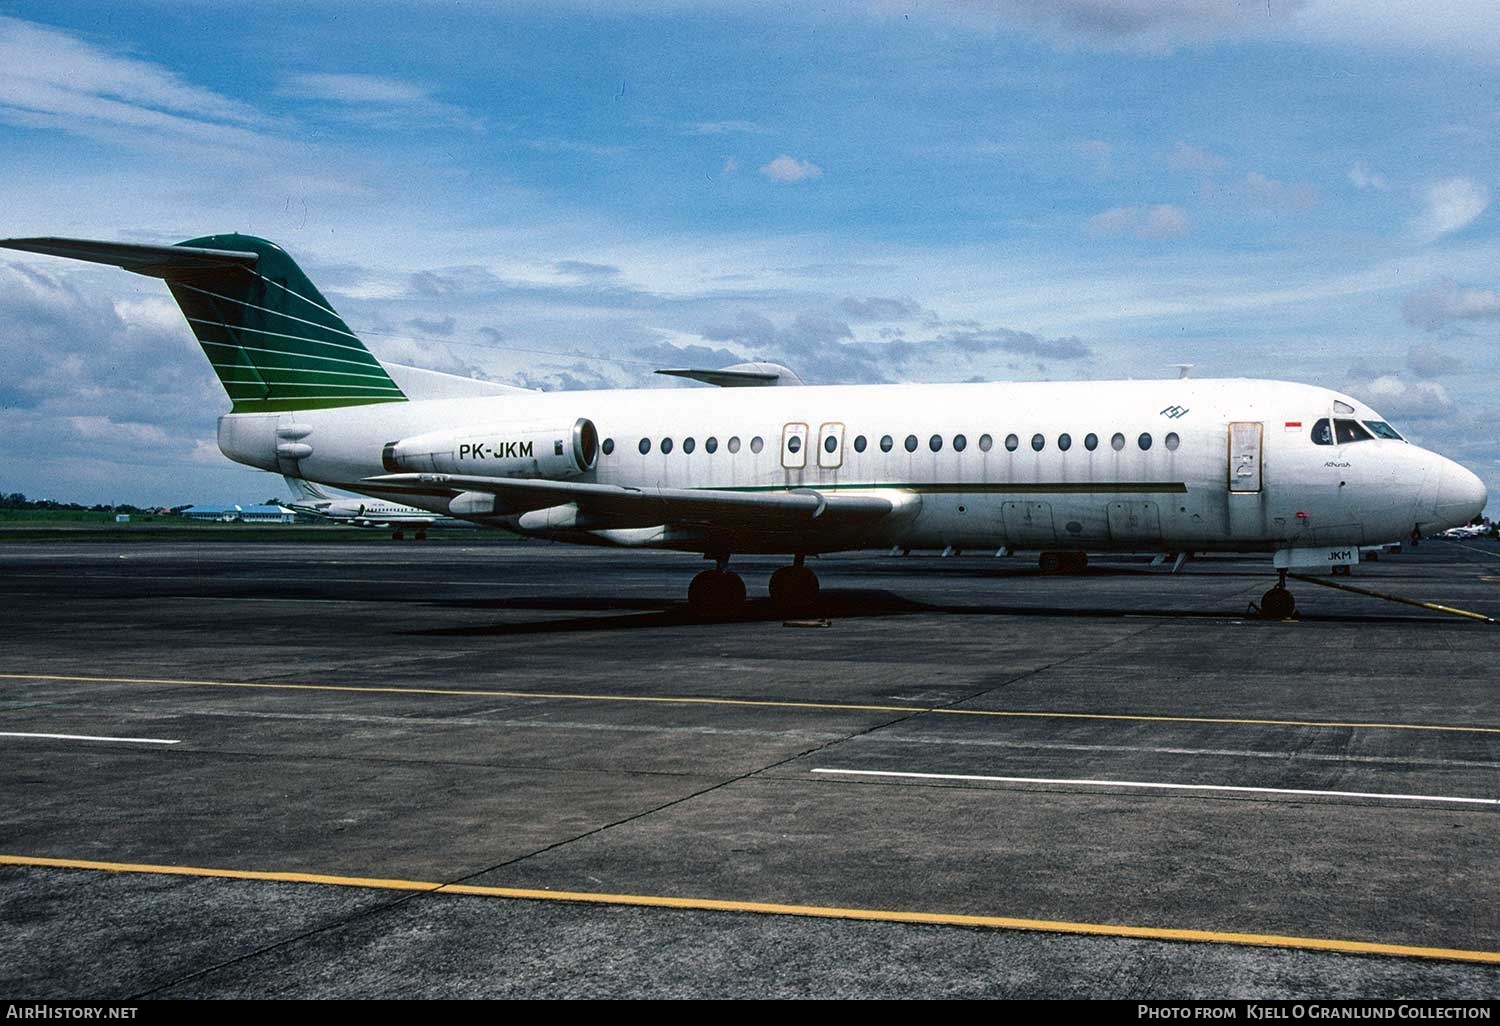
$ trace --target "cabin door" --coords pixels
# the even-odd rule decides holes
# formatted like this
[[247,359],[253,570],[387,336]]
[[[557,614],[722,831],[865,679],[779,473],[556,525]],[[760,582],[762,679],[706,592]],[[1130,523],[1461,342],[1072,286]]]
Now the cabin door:
[[1233,422],[1228,425],[1227,482],[1228,525],[1230,538],[1257,538],[1265,535],[1266,521],[1263,488],[1263,447],[1264,425],[1260,422]]
[[1259,493],[1262,489],[1262,452],[1263,424],[1258,422],[1239,422],[1229,424],[1229,448],[1228,485],[1230,493]]

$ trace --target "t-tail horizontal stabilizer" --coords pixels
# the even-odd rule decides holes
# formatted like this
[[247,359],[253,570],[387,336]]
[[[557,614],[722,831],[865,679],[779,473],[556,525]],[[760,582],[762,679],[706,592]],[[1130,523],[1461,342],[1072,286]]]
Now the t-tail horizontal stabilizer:
[[282,411],[406,401],[407,395],[282,248],[266,240],[237,233],[196,238],[174,247],[59,238],[0,239],[0,247],[116,266],[132,272],[164,279],[233,403],[234,413]]

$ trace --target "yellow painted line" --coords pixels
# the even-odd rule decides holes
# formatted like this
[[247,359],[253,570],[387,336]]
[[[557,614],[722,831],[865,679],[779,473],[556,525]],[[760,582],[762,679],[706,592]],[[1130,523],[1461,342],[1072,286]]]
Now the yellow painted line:
[[1490,734],[1500,734],[1500,727],[1351,721],[1334,721],[1093,713],[1040,710],[992,710],[955,707],[828,703],[676,696],[650,696],[471,689],[450,689],[256,682],[237,682],[137,677],[0,673],[0,680],[85,683],[102,683],[371,694],[477,697],[590,702],[775,708],[859,712],[879,712],[979,717],[1056,719],[1357,729],[1375,729]]
[[61,868],[112,872],[269,881],[526,900],[902,923],[1247,946],[1287,948],[1338,953],[1432,959],[1500,965],[1500,952],[1288,935],[1137,926],[1001,916],[791,904],[675,896],[562,891],[455,884],[398,879],[94,861],[0,854],[0,865],[33,868]]

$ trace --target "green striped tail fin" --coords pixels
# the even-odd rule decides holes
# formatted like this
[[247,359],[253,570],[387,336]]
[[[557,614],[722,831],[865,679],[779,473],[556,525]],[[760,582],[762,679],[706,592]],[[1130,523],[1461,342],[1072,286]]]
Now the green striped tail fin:
[[165,279],[238,413],[336,407],[406,400],[406,395],[290,257],[277,245],[253,236],[226,234],[193,239],[175,246],[150,246],[64,239],[20,239],[0,241],[0,246],[115,265],[135,272]]

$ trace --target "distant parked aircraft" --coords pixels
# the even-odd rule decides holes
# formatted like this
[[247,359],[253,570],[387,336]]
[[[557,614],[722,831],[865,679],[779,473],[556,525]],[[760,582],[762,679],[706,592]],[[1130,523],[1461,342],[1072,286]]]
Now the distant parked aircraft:
[[294,497],[285,506],[297,513],[333,521],[346,522],[359,527],[391,529],[394,540],[402,540],[407,529],[414,529],[416,540],[425,540],[429,527],[474,527],[471,522],[437,514],[417,507],[402,505],[379,499],[333,495],[320,486],[300,478],[283,475]]

